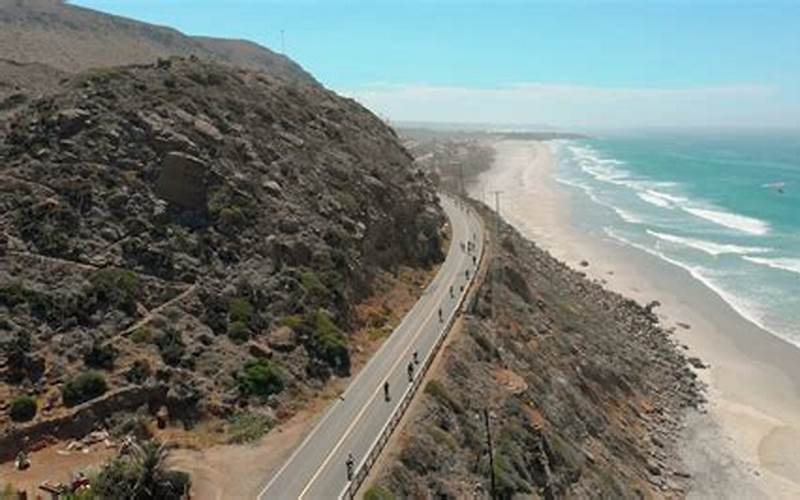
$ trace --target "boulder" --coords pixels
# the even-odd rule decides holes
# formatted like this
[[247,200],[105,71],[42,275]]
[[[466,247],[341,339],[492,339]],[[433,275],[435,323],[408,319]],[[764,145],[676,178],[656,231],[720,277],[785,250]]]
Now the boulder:
[[262,186],[267,192],[273,196],[279,196],[283,191],[281,185],[275,181],[271,180],[267,180],[262,182]]
[[194,126],[197,131],[201,134],[208,138],[213,140],[219,142],[223,140],[223,135],[214,125],[207,121],[199,118],[194,120]]
[[291,328],[287,326],[282,326],[268,334],[268,343],[271,348],[277,351],[288,352],[293,350],[296,346],[295,335]]
[[700,358],[696,357],[690,357],[689,356],[688,361],[695,369],[705,369],[709,367],[705,364],[703,362]]
[[162,168],[156,186],[157,195],[170,203],[182,208],[192,210],[205,210],[207,202],[207,177],[208,167],[207,163],[200,159],[185,153],[173,151],[167,154],[162,163]]
[[247,344],[250,355],[256,358],[271,359],[273,355],[272,351],[269,347],[262,344],[256,341],[251,341]]
[[197,146],[187,136],[170,129],[164,129],[154,136],[152,140],[152,144],[156,150],[161,151],[179,150],[180,151],[193,152],[197,150]]
[[88,111],[78,108],[60,111],[57,116],[58,128],[59,137],[64,138],[72,136],[78,133],[88,122],[91,115]]

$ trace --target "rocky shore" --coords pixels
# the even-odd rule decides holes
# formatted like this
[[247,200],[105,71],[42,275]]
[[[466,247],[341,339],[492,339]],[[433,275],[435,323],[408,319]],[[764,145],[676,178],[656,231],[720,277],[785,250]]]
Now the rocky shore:
[[[498,499],[525,493],[546,498],[586,498],[685,497],[691,479],[676,452],[685,412],[703,405],[703,388],[689,362],[669,332],[660,327],[654,311],[659,304],[642,305],[612,292],[553,258],[506,223],[500,223],[500,233],[492,236],[490,276],[482,285],[460,332],[443,353],[440,368],[433,372],[418,406],[367,494],[380,498],[436,497],[441,498],[489,498],[491,472],[484,411],[488,413],[492,441],[494,481]],[[483,210],[488,229],[494,226],[493,213]]]

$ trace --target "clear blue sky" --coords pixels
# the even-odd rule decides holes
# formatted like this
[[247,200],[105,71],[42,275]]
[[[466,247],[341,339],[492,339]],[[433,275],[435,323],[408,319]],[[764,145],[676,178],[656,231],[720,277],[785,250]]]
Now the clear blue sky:
[[[599,124],[609,108],[595,108],[596,118],[582,120],[573,108],[570,121],[557,119],[558,107],[525,117],[514,113],[514,101],[535,107],[543,99],[574,107],[589,98],[592,105],[621,97],[620,105],[641,107],[640,114],[667,113],[663,122],[642,116],[641,124],[715,124],[733,120],[742,125],[800,125],[800,1],[636,1],[620,2],[586,1],[539,2],[505,1],[264,0],[78,0],[73,3],[154,23],[172,26],[186,33],[250,39],[280,51],[280,30],[285,30],[286,52],[330,88],[355,96],[394,118],[462,121],[468,113],[457,113],[442,102],[461,100],[478,104],[482,121],[543,122]],[[632,125],[629,111],[618,119],[619,125]],[[733,114],[723,108],[737,104],[746,108]],[[680,116],[671,114],[681,102],[687,109]],[[696,102],[710,104],[699,116]],[[491,110],[480,106],[484,101],[494,103]],[[670,101],[666,109],[654,100]],[[615,124],[614,113],[606,124]]]

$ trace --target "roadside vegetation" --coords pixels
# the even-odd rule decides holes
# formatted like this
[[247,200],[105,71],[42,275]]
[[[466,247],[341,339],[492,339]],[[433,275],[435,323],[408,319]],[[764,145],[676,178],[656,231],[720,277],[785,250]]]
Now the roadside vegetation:
[[62,390],[62,398],[65,405],[71,407],[96,398],[104,394],[109,389],[103,375],[97,372],[88,372],[79,375],[66,383]]

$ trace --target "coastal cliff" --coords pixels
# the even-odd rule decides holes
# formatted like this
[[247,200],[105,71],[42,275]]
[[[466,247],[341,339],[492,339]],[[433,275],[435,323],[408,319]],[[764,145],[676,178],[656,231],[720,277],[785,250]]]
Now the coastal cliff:
[[[550,256],[503,222],[489,253],[489,277],[481,286],[460,331],[443,352],[440,367],[432,373],[418,407],[414,409],[366,497],[373,498],[488,498],[492,489],[484,411],[489,413],[496,498],[510,498],[520,495],[548,498],[630,498],[655,496],[684,497],[689,476],[678,457],[676,448],[683,412],[703,403],[701,384],[668,332],[660,328],[651,303],[647,308],[610,291]],[[483,210],[488,228],[494,225],[493,213]]]

